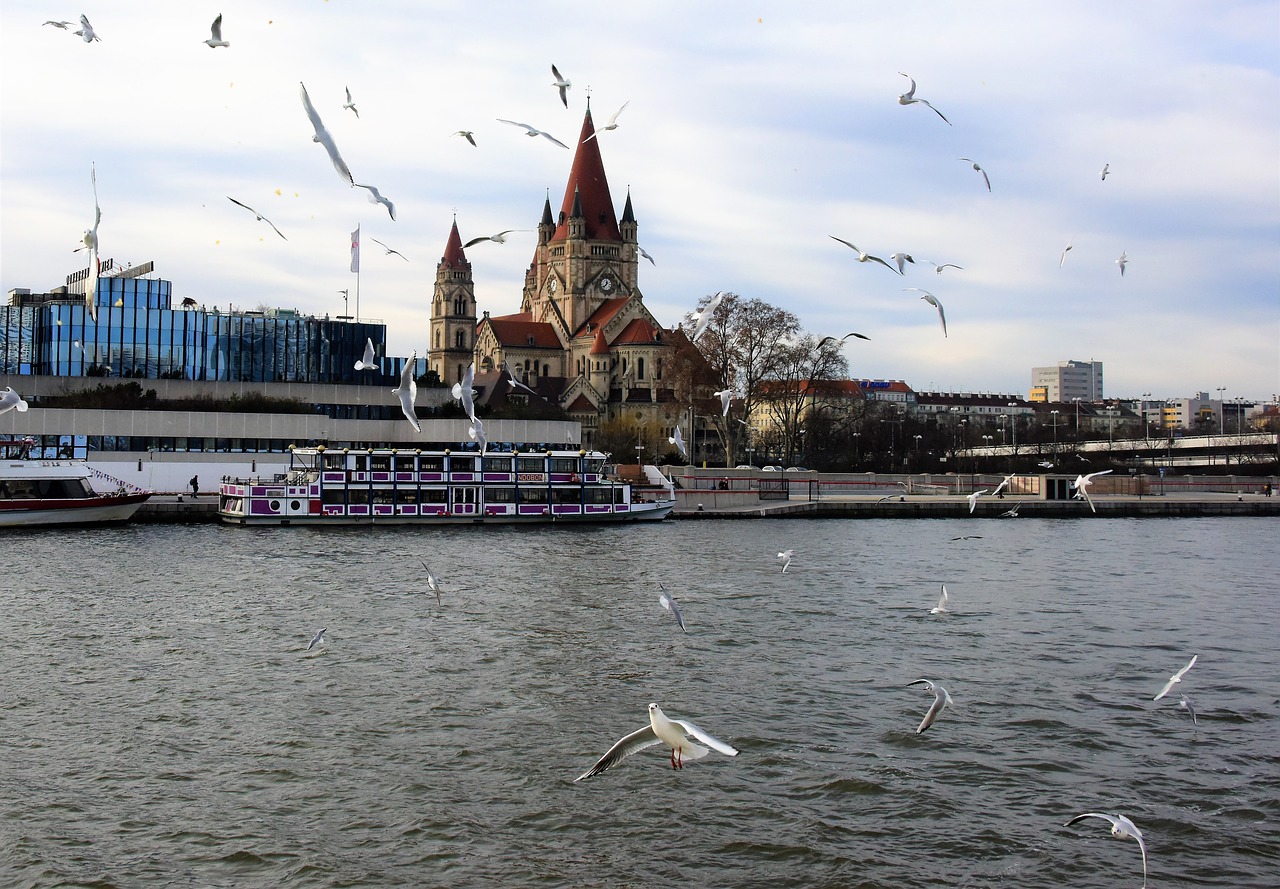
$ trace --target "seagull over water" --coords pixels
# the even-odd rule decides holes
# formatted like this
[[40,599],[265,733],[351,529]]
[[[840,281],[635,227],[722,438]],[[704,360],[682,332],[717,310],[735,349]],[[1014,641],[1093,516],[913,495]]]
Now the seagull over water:
[[568,149],[568,146],[556,139],[551,135],[532,126],[524,123],[502,119],[498,119],[498,121],[514,126],[524,128],[527,136],[532,137],[541,136],[556,145],[563,148]]
[[[664,744],[671,749],[670,761],[673,769],[683,768],[683,759],[698,760],[710,753],[708,747],[727,756],[738,756],[738,750],[706,733],[689,721],[669,719],[655,702],[648,705],[650,725],[631,733],[615,743],[605,755],[598,760],[592,768],[574,780],[579,781],[598,775],[619,764],[625,757],[649,747]],[[691,738],[707,747],[689,740]]]
[[1076,480],[1071,486],[1076,492],[1074,496],[1078,499],[1084,499],[1090,506],[1092,512],[1096,513],[1096,508],[1088,493],[1088,488],[1094,478],[1101,475],[1108,474],[1113,470],[1104,470],[1082,475],[1078,475]]
[[1193,721],[1194,725],[1198,726],[1198,720],[1194,704],[1191,698],[1185,695],[1180,695],[1178,705],[1181,708],[1187,710]]
[[933,294],[926,290],[919,288],[905,288],[906,291],[917,291],[923,294],[920,298],[936,308],[938,313],[944,334],[947,338],[947,331],[945,313],[944,308],[940,302]]
[[910,88],[907,92],[899,96],[898,101],[900,105],[907,105],[917,103],[923,104],[932,110],[950,126],[949,120],[939,111],[926,100],[914,97],[916,86],[916,82],[907,73],[899,72],[901,76],[907,77],[910,82]]
[[981,490],[975,491],[966,496],[969,506],[969,513],[973,514],[976,508],[977,497],[989,492],[985,489]]
[[908,684],[908,687],[919,684],[924,684],[929,690],[935,694],[935,700],[926,713],[917,729],[915,734],[920,734],[933,724],[946,706],[952,703],[952,699],[946,689],[932,681],[927,679],[918,679]]
[[659,601],[663,608],[671,612],[679,627],[682,631],[687,632],[680,608],[675,599],[666,591],[664,586],[660,583],[660,587],[662,591],[659,597]]
[[2,391],[0,391],[0,415],[15,409],[19,412],[26,412],[29,407],[28,403],[15,391],[11,387],[7,387]]
[[416,362],[416,349],[411,358],[403,367],[399,386],[391,392],[399,397],[403,414],[417,432],[421,432],[421,427],[416,415],[415,406],[417,388],[413,373]]
[[871,261],[879,263],[889,269],[901,275],[902,273],[883,259],[879,257],[871,255],[860,249],[850,242],[832,235],[831,238],[851,248],[858,254],[857,261],[863,263]]
[[945,584],[942,584],[940,597],[937,606],[931,609],[930,614],[939,614],[948,613],[947,603],[949,598]]
[[383,247],[386,255],[396,255],[405,260],[406,262],[409,261],[403,254],[398,251],[391,248],[384,243],[374,238],[370,238],[371,241]]
[[965,161],[971,164],[974,171],[981,173],[983,177],[989,192],[991,191],[991,185],[987,172],[976,162],[969,158],[963,157],[959,160]]
[[439,605],[441,600],[441,588],[437,577],[432,572],[425,562],[420,559],[420,562],[426,572],[428,587],[435,593]]
[[379,366],[377,363],[375,349],[370,337],[367,340],[362,359],[356,361],[353,368],[358,371],[371,370],[376,370]]
[[618,129],[617,119],[629,104],[629,100],[615,112],[611,115],[606,124],[583,140],[584,143],[598,137],[601,132]]
[[235,199],[228,196],[228,200],[237,205],[249,211],[255,215],[256,220],[265,222],[283,239],[288,240],[279,229],[268,219],[260,213],[247,205]]
[[313,141],[321,144],[326,151],[336,171],[350,185],[354,185],[353,177],[346,163],[341,156],[331,135],[324,125],[312,103],[306,90],[305,85],[300,83],[300,93],[305,112],[314,129]]
[[306,650],[310,651],[311,650],[318,645],[324,645],[324,637],[327,631],[327,628],[322,628],[313,636],[308,645]]
[[794,549],[789,549],[782,552],[778,553],[777,558],[782,564],[781,570],[784,574],[792,561],[794,552]]
[[1104,819],[1111,823],[1111,834],[1114,838],[1121,839],[1131,838],[1137,841],[1142,857],[1144,878],[1143,885],[1145,889],[1147,873],[1147,865],[1145,843],[1142,833],[1130,819],[1123,815],[1100,813],[1084,813],[1069,820],[1064,826],[1070,826],[1085,818],[1099,818]]
[[1183,677],[1195,664],[1198,658],[1198,654],[1191,658],[1188,664],[1171,676],[1162,689],[1153,699],[1153,701],[1159,700],[1168,694],[1175,684],[1180,683]]
[[567,98],[567,90],[572,87],[572,82],[562,76],[555,64],[551,66],[552,73],[555,79],[552,85],[557,88],[559,96],[566,109],[568,107]]
[[222,39],[222,14],[219,14],[213,21],[211,28],[211,36],[203,42],[211,48],[229,47],[230,43]]

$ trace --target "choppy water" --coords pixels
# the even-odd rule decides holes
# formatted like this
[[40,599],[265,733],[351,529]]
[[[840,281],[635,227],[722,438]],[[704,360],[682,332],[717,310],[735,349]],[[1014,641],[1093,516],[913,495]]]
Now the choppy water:
[[[1140,886],[1137,844],[1112,840],[1103,821],[1062,826],[1081,811],[1124,812],[1145,832],[1153,886],[1275,886],[1280,869],[1280,748],[1276,521],[1267,519],[1018,521],[689,521],[631,528],[363,530],[138,526],[118,530],[7,534],[0,594],[0,884],[25,887],[466,886]],[[742,750],[672,771],[662,750],[643,751],[601,777],[573,783],[617,738],[646,724],[650,700]],[[943,682],[956,701],[924,735],[913,733],[932,696],[907,682],[924,676]],[[660,579],[684,606],[686,636],[657,602]],[[1200,659],[1169,699],[1151,697],[1195,653]],[[443,605],[425,591],[419,555],[443,578]],[[1179,690],[1198,702],[1199,728],[1176,704]],[[929,615],[945,580],[954,613]],[[785,576],[773,556],[786,547],[797,552]],[[317,628],[329,628],[323,648],[303,650]]]

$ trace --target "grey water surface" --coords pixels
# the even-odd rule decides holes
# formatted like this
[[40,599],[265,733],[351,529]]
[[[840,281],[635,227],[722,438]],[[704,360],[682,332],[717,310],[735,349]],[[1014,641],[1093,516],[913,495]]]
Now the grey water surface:
[[[1063,827],[1080,812],[1122,812],[1146,834],[1151,886],[1265,887],[1280,884],[1280,622],[1277,617],[1280,523],[1272,519],[1020,520],[811,520],[673,521],[647,526],[577,528],[279,529],[159,526],[7,534],[0,587],[0,885],[21,887],[472,886],[1140,886],[1142,861],[1136,843],[1112,839],[1101,819]],[[650,700],[741,750],[671,769],[664,747],[642,751],[599,777],[574,783],[616,739],[645,725]],[[924,734],[914,732],[933,698],[916,679],[940,681],[955,701]],[[658,603],[660,580],[683,607],[687,635]],[[1194,653],[1200,660],[1165,700],[1151,698]],[[419,557],[442,579],[442,604],[427,588]],[[930,615],[945,581],[952,613]],[[1195,699],[1200,726],[1177,704],[1179,692]],[[786,575],[775,554],[796,550]],[[322,626],[325,644],[305,651]]]

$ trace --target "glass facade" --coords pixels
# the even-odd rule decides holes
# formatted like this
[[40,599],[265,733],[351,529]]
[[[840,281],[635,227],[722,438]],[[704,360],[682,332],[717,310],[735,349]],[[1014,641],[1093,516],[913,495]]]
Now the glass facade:
[[[367,338],[385,348],[386,328],[384,324],[330,320],[284,310],[227,313],[195,307],[172,309],[170,281],[133,277],[111,277],[99,279],[96,302],[97,320],[91,319],[86,305],[72,294],[20,295],[16,305],[0,306],[0,371],[10,374],[248,382],[292,382],[395,386],[406,358],[382,358],[380,373],[355,371],[354,364],[362,356]],[[422,358],[414,375],[426,373],[426,358]]]

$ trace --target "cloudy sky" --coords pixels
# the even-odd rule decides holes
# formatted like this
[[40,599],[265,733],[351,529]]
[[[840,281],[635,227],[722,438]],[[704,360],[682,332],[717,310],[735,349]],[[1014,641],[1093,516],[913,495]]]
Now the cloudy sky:
[[[589,89],[596,126],[630,102],[600,145],[618,212],[630,186],[643,247],[657,260],[640,271],[645,302],[663,325],[674,326],[707,294],[724,289],[791,309],[813,334],[866,333],[845,347],[854,376],[903,379],[917,389],[1027,394],[1031,367],[1071,359],[1104,361],[1107,395],[1172,397],[1225,388],[1226,398],[1272,399],[1280,379],[1280,2],[970,2],[950,4],[903,2],[653,2],[610,4],[388,0],[224,0],[218,4],[81,0],[80,6],[7,0],[0,7],[0,50],[7,66],[0,98],[0,286],[50,290],[83,264],[73,249],[92,220],[91,165],[96,165],[103,257],[134,264],[152,259],[179,299],[250,309],[262,304],[337,315],[357,283],[349,270],[349,232],[362,229],[361,316],[387,322],[390,354],[425,351],[433,275],[455,213],[463,239],[536,225],[547,193],[559,205],[572,153],[497,120],[527,121],[571,145],[581,126]],[[480,310],[515,312],[534,243],[532,231],[470,249]],[[312,134],[298,94],[303,82],[358,181],[374,184],[396,204],[397,220],[341,181]],[[901,277],[873,263],[861,264],[832,234],[880,257],[903,251],[919,260]],[[43,22],[85,13],[102,40],[91,44]],[[936,312],[907,287],[927,288],[946,306],[949,337],[943,337]],[[897,102],[908,85],[906,71],[937,110]],[[552,62],[573,82],[566,110],[551,84]],[[202,45],[219,11],[230,49]],[[285,232],[287,242],[226,198],[254,206]],[[962,156],[975,159],[991,177],[988,187]],[[920,259],[963,266],[937,274]],[[360,116],[341,108],[350,87]],[[473,129],[478,148],[451,133]],[[375,237],[409,258],[383,254]]]

